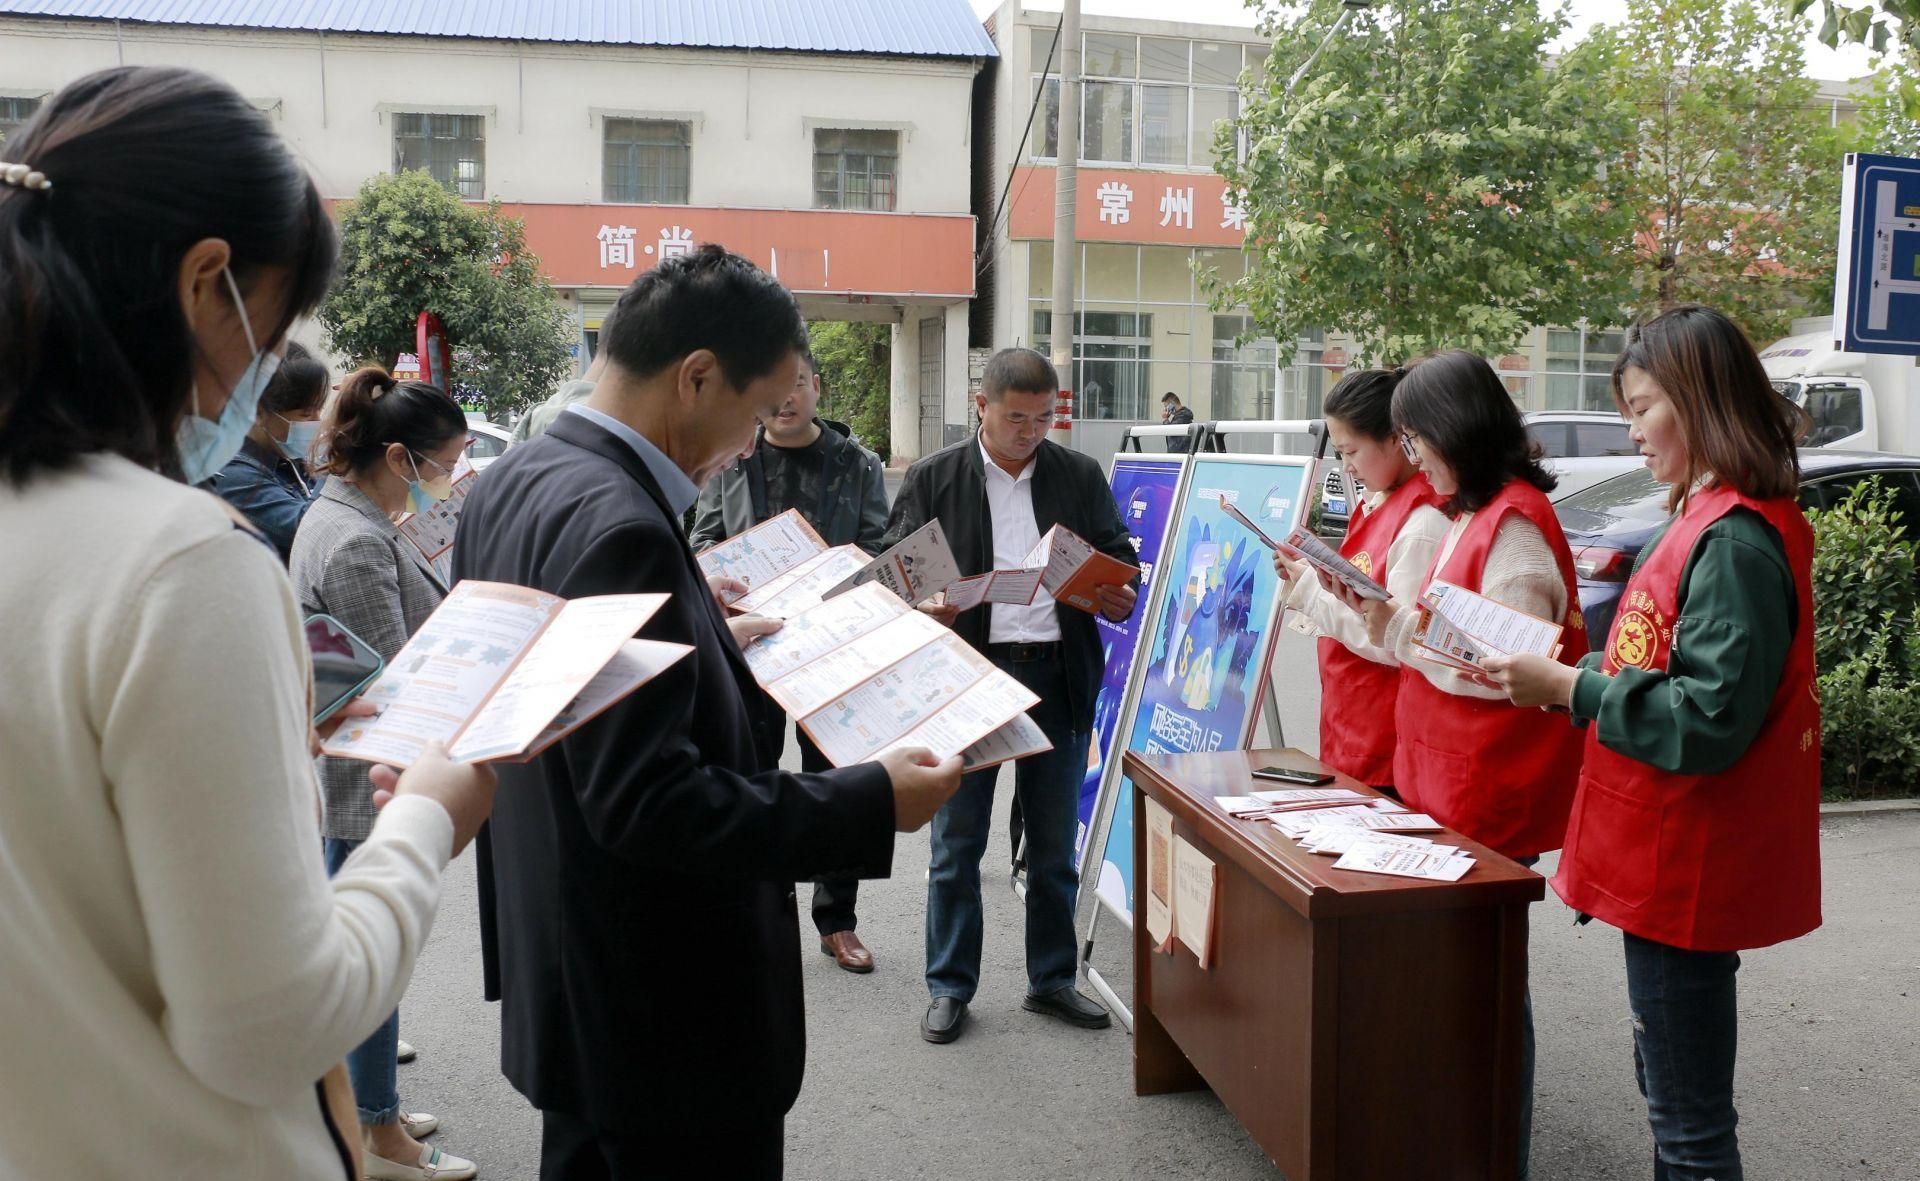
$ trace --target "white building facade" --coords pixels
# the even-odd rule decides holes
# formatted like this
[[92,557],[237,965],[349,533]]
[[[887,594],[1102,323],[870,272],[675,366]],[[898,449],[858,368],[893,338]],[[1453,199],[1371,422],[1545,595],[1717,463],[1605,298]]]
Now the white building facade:
[[[126,0],[86,4],[89,20],[24,13],[62,7],[0,0],[0,136],[25,119],[45,96],[91,71],[121,64],[186,65],[226,79],[271,118],[331,199],[349,199],[370,175],[423,167],[468,200],[499,199],[526,224],[527,240],[578,329],[577,368],[585,369],[603,316],[630,280],[670,254],[715,240],[767,267],[797,294],[809,319],[879,321],[893,326],[895,457],[910,458],[966,419],[968,310],[974,294],[975,228],[969,202],[974,77],[995,50],[963,0],[821,0],[800,21],[782,0],[712,0],[687,24],[665,0],[546,7],[540,3],[452,4],[438,14],[395,0],[391,8]],[[355,29],[327,10],[354,7]]]

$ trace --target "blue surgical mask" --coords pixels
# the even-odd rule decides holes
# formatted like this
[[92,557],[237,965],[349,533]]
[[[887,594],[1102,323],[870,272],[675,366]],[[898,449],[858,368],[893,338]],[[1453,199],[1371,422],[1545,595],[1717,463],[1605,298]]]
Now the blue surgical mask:
[[318,437],[321,424],[317,421],[306,421],[290,420],[281,415],[275,414],[287,427],[287,439],[276,441],[277,447],[288,459],[311,463],[313,449]]
[[176,442],[186,483],[199,485],[217,474],[237,455],[254,422],[261,394],[277,369],[281,358],[259,350],[237,285],[230,270],[222,270],[224,278],[239,315],[252,358],[233,389],[217,421],[200,416],[198,389],[193,391],[194,413],[184,418],[177,427]]
[[409,453],[409,461],[413,467],[415,479],[409,482],[406,507],[407,512],[417,514],[427,512],[436,505],[449,499],[452,493],[452,474],[428,457],[427,463],[438,469],[440,474],[423,480],[419,465]]

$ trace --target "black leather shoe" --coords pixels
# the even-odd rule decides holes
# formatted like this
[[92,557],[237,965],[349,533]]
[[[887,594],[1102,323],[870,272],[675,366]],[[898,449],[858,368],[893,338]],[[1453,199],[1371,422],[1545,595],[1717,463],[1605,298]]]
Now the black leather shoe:
[[930,1003],[922,1023],[922,1035],[926,1041],[938,1044],[950,1043],[960,1036],[967,1014],[967,1003],[952,997],[937,997]]
[[1110,1014],[1104,1007],[1070,987],[1043,995],[1028,994],[1023,1003],[1023,1008],[1031,1012],[1052,1016],[1079,1027],[1091,1029],[1107,1028],[1111,1022]]

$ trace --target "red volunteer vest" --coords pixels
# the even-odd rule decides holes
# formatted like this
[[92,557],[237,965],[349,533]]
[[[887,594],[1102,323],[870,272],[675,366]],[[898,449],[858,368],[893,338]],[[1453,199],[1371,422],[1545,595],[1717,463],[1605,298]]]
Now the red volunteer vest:
[[1757,512],[1780,533],[1795,586],[1797,624],[1787,662],[1758,737],[1734,766],[1715,774],[1689,775],[1666,772],[1601,745],[1597,723],[1588,727],[1583,769],[1555,889],[1570,906],[1643,938],[1690,950],[1729,951],[1762,947],[1802,935],[1821,923],[1818,824],[1820,788],[1820,720],[1814,668],[1814,620],[1810,578],[1814,537],[1804,515],[1791,497],[1760,501],[1714,486],[1694,495],[1627,585],[1604,652],[1603,668],[1610,676],[1628,665],[1657,672],[1667,669],[1677,619],[1681,578],[1700,533],[1738,506]]
[[[1392,786],[1395,733],[1393,711],[1384,706],[1397,695],[1399,668],[1363,658],[1332,637],[1321,636],[1318,642],[1321,672],[1320,759],[1340,772],[1371,786]],[[1357,508],[1339,552],[1365,573],[1384,583],[1389,549],[1412,513],[1421,506],[1438,506],[1442,501],[1424,474],[1414,474],[1373,511]]]
[[[1402,666],[1396,709],[1395,783],[1407,804],[1511,858],[1530,856],[1561,847],[1580,767],[1581,736],[1565,717],[1533,708],[1517,708],[1507,701],[1452,695],[1434,686],[1418,669]],[[1521,514],[1540,530],[1554,554],[1569,603],[1560,661],[1571,666],[1588,649],[1570,551],[1545,494],[1522,480],[1512,480],[1472,518],[1443,567],[1430,571],[1421,592],[1435,577],[1478,592],[1499,524],[1510,514]]]

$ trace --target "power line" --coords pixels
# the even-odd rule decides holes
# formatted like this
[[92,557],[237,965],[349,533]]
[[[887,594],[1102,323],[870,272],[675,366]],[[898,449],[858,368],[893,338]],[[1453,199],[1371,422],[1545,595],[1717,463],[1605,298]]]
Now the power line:
[[1014,154],[998,205],[988,227],[989,254],[976,268],[976,279],[997,260],[1000,219],[1012,190],[1013,176],[1025,154],[1025,149],[1030,137],[1034,121],[1045,93],[1045,81],[1051,70],[1060,41],[1065,11],[1056,25],[1055,35],[1050,42],[1049,52],[1041,74],[1041,85],[1037,86],[1020,142]]

